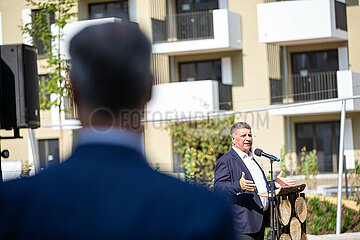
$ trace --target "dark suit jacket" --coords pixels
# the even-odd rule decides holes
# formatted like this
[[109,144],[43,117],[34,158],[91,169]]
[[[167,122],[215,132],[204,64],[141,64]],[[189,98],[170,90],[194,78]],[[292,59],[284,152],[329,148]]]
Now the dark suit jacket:
[[30,178],[17,180],[0,185],[0,239],[84,239],[88,240],[119,239],[232,239],[233,235],[232,231],[231,212],[224,197],[216,195],[205,189],[192,186],[152,170],[147,164],[142,154],[132,149],[114,145],[89,144],[79,146],[68,160],[64,163]]
[[[228,194],[230,196],[232,203],[232,209],[236,234],[245,234],[256,233],[260,231],[264,218],[264,214],[262,204],[257,191],[243,191],[240,186],[240,181],[243,171],[245,174],[245,179],[253,181],[253,179],[247,167],[234,149],[232,149],[222,156],[217,162],[215,168],[215,173],[214,190]],[[261,169],[264,178],[266,182],[265,175]],[[267,217],[269,211],[265,211]]]

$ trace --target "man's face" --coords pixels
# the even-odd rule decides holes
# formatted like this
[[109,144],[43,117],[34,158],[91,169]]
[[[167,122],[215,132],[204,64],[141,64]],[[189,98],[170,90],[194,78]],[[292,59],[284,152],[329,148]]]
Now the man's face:
[[244,128],[239,128],[241,129],[237,129],[237,133],[235,137],[232,137],[232,145],[242,151],[248,154],[252,146],[252,134],[250,129]]

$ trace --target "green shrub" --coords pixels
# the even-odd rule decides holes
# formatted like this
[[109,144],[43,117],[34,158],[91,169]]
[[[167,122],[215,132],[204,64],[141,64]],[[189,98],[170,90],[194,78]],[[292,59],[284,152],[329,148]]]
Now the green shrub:
[[225,118],[215,118],[204,120],[185,122],[172,122],[168,124],[168,129],[170,130],[170,134],[175,140],[173,144],[175,152],[181,156],[182,156],[182,166],[184,167],[187,180],[191,183],[204,185],[205,187],[212,188],[213,184],[215,165],[216,161],[224,154],[230,150],[231,146],[230,127],[234,121],[234,116],[230,116]]
[[359,160],[355,160],[355,167],[350,173],[349,177],[351,188],[352,191],[358,204],[360,204],[360,162]]
[[[308,209],[307,228],[310,234],[322,234],[335,233],[336,229],[336,223],[337,211],[336,206],[327,201],[322,201],[318,198],[314,197],[316,198],[307,199],[308,205]],[[352,223],[354,215],[354,211],[342,205],[343,212],[342,213],[342,218],[341,231],[344,232],[355,229],[360,231],[360,222],[356,226]]]

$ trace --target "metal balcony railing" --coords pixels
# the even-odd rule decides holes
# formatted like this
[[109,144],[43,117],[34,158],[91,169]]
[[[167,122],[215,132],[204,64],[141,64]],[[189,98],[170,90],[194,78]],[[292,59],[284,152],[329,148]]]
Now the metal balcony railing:
[[212,10],[208,10],[210,11],[206,11],[183,13],[176,14],[170,19],[168,15],[163,19],[156,19],[152,18],[152,23],[153,43],[168,42],[190,40],[205,39],[209,39],[214,38],[213,21],[213,14]]
[[295,102],[300,102],[321,100],[325,99],[338,98],[337,85],[337,78],[336,71],[332,71],[330,72],[324,72],[310,73],[305,76],[300,74],[292,74],[288,75],[288,91],[285,89],[283,89],[284,83],[284,77],[282,80],[274,79],[270,79],[271,99],[271,104],[277,104]]

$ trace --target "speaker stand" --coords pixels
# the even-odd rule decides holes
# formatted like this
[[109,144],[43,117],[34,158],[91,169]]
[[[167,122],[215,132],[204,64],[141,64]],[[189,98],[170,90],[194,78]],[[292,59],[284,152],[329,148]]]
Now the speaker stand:
[[[1,158],[8,158],[9,156],[10,155],[8,150],[5,150],[1,151],[1,140],[0,143],[0,175],[0,183],[4,182],[3,181],[2,171],[1,162]],[[0,140],[3,139],[17,139],[22,138],[24,137],[20,136],[20,129],[18,128],[14,128],[13,131],[13,136],[1,137],[0,135]]]

